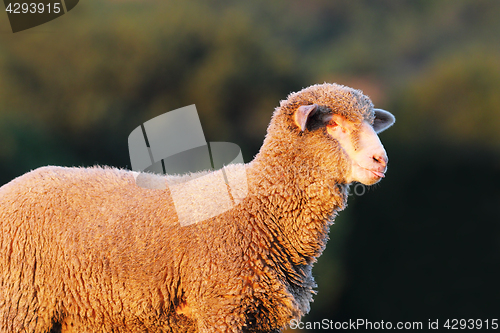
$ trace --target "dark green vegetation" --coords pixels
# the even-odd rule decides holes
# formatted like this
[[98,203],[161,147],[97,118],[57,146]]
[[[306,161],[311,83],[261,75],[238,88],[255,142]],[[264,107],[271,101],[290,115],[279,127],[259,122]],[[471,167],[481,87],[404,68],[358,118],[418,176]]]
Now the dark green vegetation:
[[84,1],[66,16],[34,29],[12,35],[6,15],[0,15],[0,184],[41,165],[83,165],[104,164],[129,168],[127,136],[139,124],[155,116],[189,104],[197,104],[207,141],[230,141],[242,146],[244,159],[249,162],[260,146],[273,109],[287,94],[314,83],[335,82],[362,89],[378,107],[391,111],[397,118],[396,126],[380,135],[391,159],[386,179],[361,197],[352,196],[349,207],[336,221],[327,250],[314,270],[320,290],[307,320],[344,320],[362,318],[375,321],[420,320],[454,318],[492,319],[500,313],[500,212],[500,1],[267,1],[237,2],[197,1]]

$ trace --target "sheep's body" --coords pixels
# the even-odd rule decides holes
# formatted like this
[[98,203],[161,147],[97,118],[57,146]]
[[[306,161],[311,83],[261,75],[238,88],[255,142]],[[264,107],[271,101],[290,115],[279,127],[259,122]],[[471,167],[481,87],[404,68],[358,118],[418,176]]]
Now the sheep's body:
[[[167,271],[180,273],[181,267],[173,267],[175,257],[181,257],[190,247],[183,243],[190,237],[166,237],[168,232],[190,232],[187,228],[176,228],[174,221],[158,218],[161,211],[168,217],[171,209],[169,200],[161,202],[161,193],[151,190],[147,191],[135,185],[131,172],[109,169],[71,169],[47,167],[36,170],[13,181],[0,190],[1,201],[0,216],[3,231],[0,268],[2,287],[0,294],[3,331],[15,331],[25,327],[27,331],[46,332],[53,322],[68,314],[77,318],[86,319],[86,323],[75,320],[74,324],[84,324],[91,331],[103,326],[103,331],[111,331],[109,325],[113,322],[123,322],[133,329],[139,327],[141,321],[147,322],[148,310],[160,312],[168,308],[171,300],[161,298],[177,295],[170,292],[171,284],[164,280]],[[156,257],[161,254],[165,259],[165,264],[159,267]],[[174,275],[171,283],[179,277]]]
[[[328,228],[336,212],[345,207],[348,185],[342,182],[342,176],[349,168],[339,147],[321,137],[306,137],[291,129],[289,122],[280,119],[290,113],[291,107],[284,102],[274,116],[261,151],[250,164],[230,166],[247,172],[248,194],[241,203],[222,214],[205,221],[180,227],[169,190],[155,190],[138,187],[134,182],[134,172],[109,168],[71,168],[49,167],[41,168],[19,177],[0,189],[0,332],[46,332],[50,331],[75,332],[276,332],[293,320],[308,312],[315,284],[311,274],[312,265],[323,250],[327,240]],[[151,175],[154,182],[168,179]]]
[[[88,169],[44,167],[27,174],[0,188],[2,232],[0,269],[2,285],[0,293],[3,332],[11,332],[24,328],[30,332],[45,332],[56,322],[60,321],[76,332],[94,331],[153,332],[176,332],[177,325],[194,332],[196,312],[205,313],[207,328],[238,327],[238,315],[267,318],[267,314],[278,310],[283,318],[268,318],[275,322],[263,323],[263,331],[269,331],[271,327],[284,326],[288,320],[307,312],[314,284],[309,274],[299,279],[300,285],[288,286],[278,282],[277,266],[285,264],[283,269],[292,269],[290,263],[273,262],[278,252],[288,256],[297,255],[276,243],[280,236],[276,231],[255,222],[263,212],[257,202],[254,210],[232,210],[208,222],[182,227],[177,223],[175,209],[167,191],[142,189],[135,184],[133,173],[125,170],[94,168]],[[234,312],[234,322],[227,322],[226,312]],[[268,253],[272,243],[277,253]],[[217,316],[220,307],[225,316]],[[115,327],[118,322],[124,326]]]

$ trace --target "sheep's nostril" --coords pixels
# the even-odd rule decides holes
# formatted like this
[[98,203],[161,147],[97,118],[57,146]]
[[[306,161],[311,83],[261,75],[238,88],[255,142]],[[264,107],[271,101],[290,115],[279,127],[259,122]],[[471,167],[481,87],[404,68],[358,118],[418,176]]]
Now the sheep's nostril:
[[388,161],[387,157],[380,155],[375,155],[372,157],[375,162],[380,164],[383,166],[381,167],[386,167]]

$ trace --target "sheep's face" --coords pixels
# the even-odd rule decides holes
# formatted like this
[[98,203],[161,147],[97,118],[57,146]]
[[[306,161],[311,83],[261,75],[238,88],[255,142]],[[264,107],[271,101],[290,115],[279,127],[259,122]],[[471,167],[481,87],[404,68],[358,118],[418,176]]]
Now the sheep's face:
[[338,115],[332,115],[326,127],[328,134],[333,138],[337,140],[347,156],[351,165],[350,174],[346,175],[346,181],[349,183],[356,181],[366,185],[371,185],[376,183],[385,176],[388,160],[386,152],[377,135],[372,125],[365,121],[360,124],[355,124]]
[[[344,176],[347,183],[358,182],[367,185],[371,185],[377,183],[380,179],[384,177],[387,169],[388,158],[385,150],[377,134],[388,128],[395,122],[395,118],[391,113],[378,109],[374,109],[375,119],[372,125],[366,120],[356,123],[350,121],[338,114],[326,113],[320,112],[315,116],[323,119],[321,121],[326,128],[326,134],[335,140],[343,151],[346,157],[347,163],[350,167]],[[314,104],[299,107],[296,113],[295,120],[297,125],[303,130],[306,128],[309,117],[313,115],[320,107]]]

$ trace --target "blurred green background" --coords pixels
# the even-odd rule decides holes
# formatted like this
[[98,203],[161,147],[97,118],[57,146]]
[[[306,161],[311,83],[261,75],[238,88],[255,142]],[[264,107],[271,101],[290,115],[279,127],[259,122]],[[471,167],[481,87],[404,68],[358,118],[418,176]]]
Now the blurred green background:
[[365,319],[373,321],[422,321],[425,328],[429,319],[491,319],[500,317],[500,21],[500,1],[467,0],[447,1],[333,1],[329,0],[221,1],[101,1],[83,1],[71,12],[47,24],[15,34],[11,32],[6,13],[0,15],[0,185],[41,165],[87,166],[97,164],[129,168],[127,135],[142,122],[168,111],[191,104],[197,105],[207,141],[229,141],[239,145],[247,162],[258,152],[274,107],[291,92],[315,83],[336,82],[363,90],[379,108],[390,110],[397,118],[396,126],[380,135],[391,159],[386,179],[363,195],[353,195],[347,208],[332,227],[329,245],[313,271],[319,285],[312,311],[303,321]]

